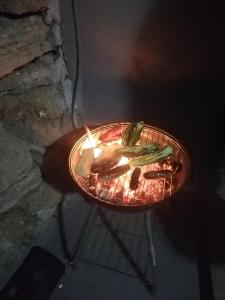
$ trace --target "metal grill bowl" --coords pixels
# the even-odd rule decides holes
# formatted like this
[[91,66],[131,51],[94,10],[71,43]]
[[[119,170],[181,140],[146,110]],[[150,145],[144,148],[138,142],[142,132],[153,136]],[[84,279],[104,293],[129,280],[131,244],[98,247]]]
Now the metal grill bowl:
[[[189,157],[186,151],[179,141],[166,132],[162,130],[145,124],[139,142],[140,144],[153,143],[157,143],[162,146],[169,145],[173,147],[173,157],[182,164],[182,169],[174,176],[168,179],[162,178],[151,180],[146,180],[141,175],[139,187],[134,191],[126,189],[125,196],[123,191],[124,187],[129,181],[126,174],[112,181],[103,183],[98,183],[90,188],[90,186],[85,178],[78,176],[75,172],[76,165],[80,157],[80,153],[82,152],[82,145],[88,137],[86,134],[79,139],[74,145],[70,153],[69,160],[69,167],[71,175],[76,183],[87,196],[102,203],[114,206],[127,208],[130,207],[148,207],[169,198],[179,190],[184,184],[189,176],[190,168],[190,162]],[[101,126],[91,131],[91,134],[97,139],[105,132],[114,127],[120,125],[123,131],[130,123],[112,123],[112,124]],[[149,170],[155,170],[159,169],[159,163],[141,167],[143,173]],[[160,168],[167,169],[167,165],[161,164]]]

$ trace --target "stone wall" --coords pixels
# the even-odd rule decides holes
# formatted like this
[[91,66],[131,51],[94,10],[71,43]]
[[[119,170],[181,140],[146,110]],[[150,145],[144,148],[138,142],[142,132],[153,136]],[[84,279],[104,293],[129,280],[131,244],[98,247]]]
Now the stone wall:
[[56,207],[60,200],[61,195],[51,187],[42,181],[38,163],[34,159],[34,151],[43,153],[46,147],[65,133],[71,130],[71,123],[69,115],[70,105],[71,85],[64,62],[60,29],[60,19],[57,1],[38,0],[1,0],[0,5],[0,145],[0,233],[1,238],[0,249],[0,276],[7,273],[8,266],[19,254],[28,247],[31,241],[51,220],[54,216]]

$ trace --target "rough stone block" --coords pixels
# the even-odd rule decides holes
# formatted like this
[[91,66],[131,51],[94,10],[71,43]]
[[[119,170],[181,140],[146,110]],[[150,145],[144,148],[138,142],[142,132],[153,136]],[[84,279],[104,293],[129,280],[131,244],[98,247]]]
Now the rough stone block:
[[5,130],[0,123],[0,158],[1,156],[0,163],[0,194],[4,192],[8,188],[15,182],[19,180],[23,172],[32,168],[32,160],[27,144],[10,134]]
[[20,94],[10,95],[6,95],[1,97],[0,106],[0,118],[7,122],[8,121],[14,119],[24,121],[30,118],[35,119],[41,122],[45,120],[52,120],[59,117],[64,113],[66,109],[62,93],[59,86],[55,85],[49,86],[43,86],[34,88]]
[[16,206],[6,212],[0,214],[0,234],[1,238],[0,249],[0,269],[4,270],[13,259],[28,247],[32,239],[42,231],[51,221],[55,213],[56,208],[61,198],[60,194],[44,183],[42,183],[39,187],[34,190],[28,192]]
[[0,5],[0,11],[3,12],[13,14],[22,14],[32,12],[36,12],[48,8],[48,0],[1,0]]
[[72,129],[70,119],[66,105],[64,102],[64,93],[60,85],[54,85],[50,86],[37,87],[17,95],[5,95],[0,98],[0,121],[4,122],[4,126],[15,135],[31,144],[36,144],[45,146],[50,144],[58,138]]
[[5,211],[9,209],[15,205],[28,191],[33,189],[37,187],[40,183],[41,178],[40,175],[40,171],[36,168],[33,167],[32,159],[31,155],[29,151],[28,145],[9,133],[0,125],[0,158],[1,156],[0,165],[0,212]]
[[21,175],[11,186],[0,195],[0,214],[2,211],[6,211],[16,205],[19,201],[23,199],[24,195],[26,195],[28,191],[32,191],[40,185],[41,181],[41,177],[39,169],[37,167],[23,172]]
[[14,20],[3,17],[0,18],[0,66],[1,64],[0,72],[0,79],[14,70],[25,65],[30,62],[34,59],[41,56],[45,53],[52,50],[56,47],[57,43],[60,43],[59,39],[55,37],[55,35],[49,26],[45,24],[41,16],[31,16],[26,18],[18,19]]
[[2,95],[7,94],[16,94],[21,93],[25,91],[34,87],[50,85],[55,84],[65,79],[66,75],[66,70],[64,62],[62,58],[52,54],[46,54],[29,64],[12,73],[0,80],[0,92]]

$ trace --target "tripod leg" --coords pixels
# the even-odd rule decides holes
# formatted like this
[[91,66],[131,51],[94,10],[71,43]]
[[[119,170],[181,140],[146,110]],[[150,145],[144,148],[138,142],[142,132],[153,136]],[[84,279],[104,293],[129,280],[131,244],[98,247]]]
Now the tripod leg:
[[148,211],[144,213],[145,217],[145,225],[147,234],[147,238],[149,247],[149,251],[151,255],[151,264],[152,278],[152,282],[155,293],[158,293],[157,282],[157,265],[155,249],[154,245],[152,229],[151,218],[151,213],[152,212]]
[[140,268],[139,266],[134,259],[122,240],[118,235],[113,228],[111,224],[102,211],[101,208],[98,208],[97,212],[101,218],[104,224],[108,230],[112,237],[115,242],[126,258],[129,261],[130,265],[133,269],[137,275],[137,276],[144,284],[149,293],[153,295],[155,294],[155,291],[153,287],[152,283],[149,282],[146,276]]
[[71,266],[73,266],[73,262],[74,258],[77,254],[83,241],[84,241],[86,236],[94,217],[95,217],[97,208],[97,204],[95,203],[91,205],[89,212],[83,223],[77,239],[76,240],[74,244],[73,249],[70,253],[68,246],[66,235],[65,225],[64,224],[63,208],[64,196],[62,200],[58,206],[58,220],[60,237],[64,255],[64,258],[68,261]]

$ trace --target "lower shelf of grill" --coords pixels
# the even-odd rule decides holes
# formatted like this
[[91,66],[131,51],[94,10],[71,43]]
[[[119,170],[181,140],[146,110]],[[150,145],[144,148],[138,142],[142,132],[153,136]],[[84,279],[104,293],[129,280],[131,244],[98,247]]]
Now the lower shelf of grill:
[[122,243],[124,247],[129,253],[133,261],[136,265],[139,271],[139,276],[132,266],[127,256],[112,236],[109,230],[103,222],[100,216],[96,214],[95,218],[91,224],[86,238],[79,252],[80,253],[78,258],[84,261],[121,273],[131,276],[140,277],[140,273],[142,273],[143,277],[146,282],[151,282],[151,255],[149,249],[147,237],[147,233],[145,229],[144,218],[144,214],[142,213],[128,214],[120,213],[106,209],[101,209],[105,216],[112,226],[114,232]]

